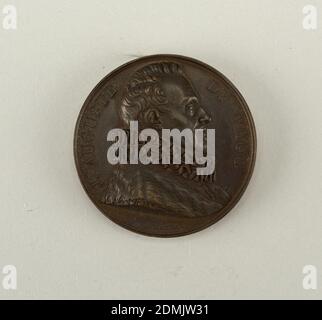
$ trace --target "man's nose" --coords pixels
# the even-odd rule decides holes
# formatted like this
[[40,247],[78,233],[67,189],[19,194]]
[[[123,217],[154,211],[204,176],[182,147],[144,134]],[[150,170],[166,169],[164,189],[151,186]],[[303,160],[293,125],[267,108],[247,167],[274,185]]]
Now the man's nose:
[[200,109],[198,121],[198,124],[203,126],[209,124],[212,120],[211,116],[203,109]]

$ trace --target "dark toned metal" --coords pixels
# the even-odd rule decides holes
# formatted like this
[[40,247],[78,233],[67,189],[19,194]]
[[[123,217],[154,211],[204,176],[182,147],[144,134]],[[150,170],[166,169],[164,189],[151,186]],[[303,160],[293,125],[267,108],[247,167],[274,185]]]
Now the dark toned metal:
[[[161,237],[170,237],[186,235],[203,229],[215,223],[229,212],[239,200],[248,184],[254,168],[256,149],[256,137],[254,124],[248,106],[238,91],[229,80],[213,68],[197,60],[177,55],[155,55],[141,58],[130,62],[118,68],[105,77],[94,89],[84,103],[77,121],[74,139],[74,153],[77,170],[84,189],[97,208],[113,221],[127,229],[145,235]],[[108,131],[114,128],[128,129],[131,120],[138,120],[140,128],[176,129],[216,128],[216,172],[210,176],[196,176],[194,165],[112,165],[108,163],[106,155],[109,144],[106,139]],[[182,104],[191,98],[195,101],[193,114]]]

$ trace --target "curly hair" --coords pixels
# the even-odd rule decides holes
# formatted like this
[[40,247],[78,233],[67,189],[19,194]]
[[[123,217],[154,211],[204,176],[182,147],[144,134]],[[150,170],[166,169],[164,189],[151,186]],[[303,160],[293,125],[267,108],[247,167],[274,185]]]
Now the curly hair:
[[121,102],[120,115],[125,124],[129,126],[130,121],[139,120],[140,116],[142,116],[143,112],[152,107],[158,108],[162,112],[158,107],[163,107],[168,103],[167,98],[161,87],[160,83],[164,77],[169,75],[182,76],[186,78],[183,71],[179,65],[180,64],[169,62],[163,62],[161,63],[156,63],[150,64],[140,69],[134,73],[126,87],[124,96]]

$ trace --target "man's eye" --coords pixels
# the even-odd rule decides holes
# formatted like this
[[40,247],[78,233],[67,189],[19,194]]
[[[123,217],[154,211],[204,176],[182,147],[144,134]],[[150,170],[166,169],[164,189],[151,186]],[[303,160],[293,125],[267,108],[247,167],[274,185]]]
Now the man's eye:
[[186,105],[186,113],[191,116],[194,116],[195,112],[195,105],[192,103],[190,103]]

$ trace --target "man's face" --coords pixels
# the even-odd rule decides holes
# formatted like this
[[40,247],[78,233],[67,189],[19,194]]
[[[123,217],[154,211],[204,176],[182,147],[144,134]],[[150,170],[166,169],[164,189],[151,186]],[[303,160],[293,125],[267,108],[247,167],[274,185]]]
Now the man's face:
[[167,80],[162,83],[162,89],[168,101],[167,108],[167,112],[161,114],[160,119],[162,124],[162,128],[169,129],[178,128],[176,129],[182,130],[188,128],[193,130],[197,128],[204,128],[211,121],[211,117],[206,112],[201,105],[197,96],[190,84],[184,77],[179,76]]

